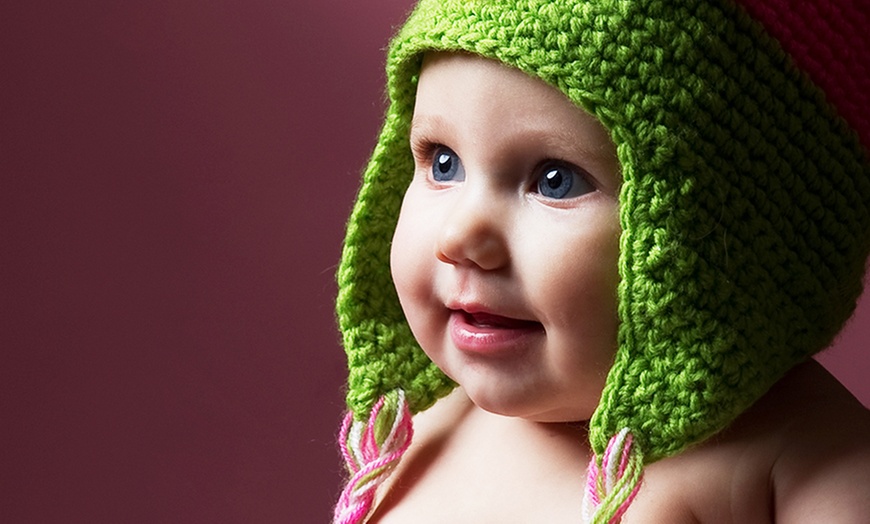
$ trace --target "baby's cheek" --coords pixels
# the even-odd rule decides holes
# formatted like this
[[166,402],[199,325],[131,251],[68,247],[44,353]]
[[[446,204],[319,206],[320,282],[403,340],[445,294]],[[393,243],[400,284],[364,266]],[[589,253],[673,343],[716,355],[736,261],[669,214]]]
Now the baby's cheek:
[[432,249],[427,249],[424,234],[425,224],[420,224],[414,213],[404,213],[404,208],[392,240],[390,266],[392,278],[404,313],[418,341],[428,331],[425,326],[433,296],[432,279]]
[[401,290],[407,286],[410,277],[409,273],[413,268],[413,264],[411,264],[409,259],[414,249],[412,242],[413,237],[410,233],[413,226],[411,218],[406,211],[407,203],[403,202],[402,208],[390,246],[390,269],[393,280],[401,297]]
[[413,270],[414,266],[409,259],[409,254],[402,241],[401,234],[397,231],[391,248],[390,265],[391,276],[403,310],[408,314],[407,310],[410,304],[413,289],[414,275]]

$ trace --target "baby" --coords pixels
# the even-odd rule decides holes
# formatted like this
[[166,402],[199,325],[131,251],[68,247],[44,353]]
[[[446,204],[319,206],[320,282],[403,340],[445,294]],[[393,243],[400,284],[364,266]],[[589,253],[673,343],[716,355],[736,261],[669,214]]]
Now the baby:
[[855,308],[870,243],[870,113],[866,11],[850,3],[806,2],[782,16],[762,1],[423,1],[391,44],[387,67],[391,105],[348,227],[339,280],[338,314],[349,361],[348,406],[340,441],[352,475],[336,507],[335,523],[518,522],[865,522],[870,514],[870,414],[809,356],[825,348]]

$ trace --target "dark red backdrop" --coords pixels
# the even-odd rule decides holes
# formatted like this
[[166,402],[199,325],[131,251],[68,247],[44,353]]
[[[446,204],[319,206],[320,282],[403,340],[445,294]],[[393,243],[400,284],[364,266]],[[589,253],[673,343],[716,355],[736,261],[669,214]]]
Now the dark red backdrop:
[[[334,273],[345,219],[383,111],[381,67],[386,40],[410,6],[410,0],[286,2],[247,0],[64,3],[35,0],[4,5],[0,33],[0,220],[2,224],[0,311],[0,522],[142,522],[326,522],[341,475],[333,438],[342,408],[343,359],[333,321]],[[826,360],[868,404],[870,359],[843,364],[868,335],[866,310],[844,339],[845,345]]]

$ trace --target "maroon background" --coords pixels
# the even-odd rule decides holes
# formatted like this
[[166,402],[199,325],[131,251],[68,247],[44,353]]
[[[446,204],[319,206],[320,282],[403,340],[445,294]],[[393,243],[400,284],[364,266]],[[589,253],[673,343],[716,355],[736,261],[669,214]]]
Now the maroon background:
[[[287,2],[247,0],[62,3],[38,0],[4,5],[0,31],[0,149],[2,245],[0,304],[0,522],[21,522],[326,522],[339,485],[340,466],[333,439],[341,412],[344,363],[333,321],[334,274],[345,219],[382,115],[382,47],[411,4],[409,0]],[[824,359],[868,405],[870,360],[858,352],[869,331],[867,304],[837,350]]]

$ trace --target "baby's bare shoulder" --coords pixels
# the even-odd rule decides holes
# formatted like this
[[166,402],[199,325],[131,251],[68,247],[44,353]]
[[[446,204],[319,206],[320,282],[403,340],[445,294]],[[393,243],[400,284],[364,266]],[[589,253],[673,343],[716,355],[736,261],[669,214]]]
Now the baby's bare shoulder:
[[870,510],[870,413],[818,364],[811,362],[794,369],[727,429],[700,445],[676,456],[650,465],[647,469],[646,482],[627,517],[626,522],[655,522],[658,516],[682,514],[685,522],[717,523],[722,522],[865,522]]
[[771,477],[774,494],[773,503],[777,522],[865,522],[870,512],[870,412],[818,364],[813,363],[802,367],[786,379],[785,386],[774,391],[770,403],[772,408],[779,408],[785,415],[781,431],[783,446],[771,472]]

